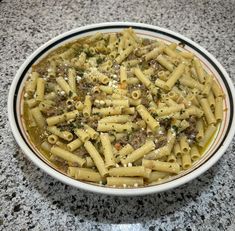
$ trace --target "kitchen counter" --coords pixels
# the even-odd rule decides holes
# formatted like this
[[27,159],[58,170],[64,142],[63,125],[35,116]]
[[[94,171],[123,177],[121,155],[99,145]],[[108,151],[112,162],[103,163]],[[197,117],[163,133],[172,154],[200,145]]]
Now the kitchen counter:
[[207,230],[220,231],[235,231],[235,139],[219,162],[203,175],[185,185],[167,192],[139,197],[117,197],[97,195],[79,190],[63,184],[52,178],[40,170],[27,160],[17,145],[11,133],[7,117],[7,97],[11,82],[17,70],[29,54],[41,45],[58,34],[83,25],[100,22],[113,21],[131,21],[147,23],[170,29],[183,34],[201,45],[214,55],[226,69],[230,76],[235,81],[235,0],[215,1],[189,1],[185,0],[175,1],[146,1],[142,0],[124,1],[105,0],[69,1],[37,0],[33,1],[21,0],[0,0],[0,76],[1,80],[0,89],[0,167],[0,230],[45,230],[49,231],[72,230],[100,230],[127,231],[131,230],[168,231],[192,230],[203,231]]

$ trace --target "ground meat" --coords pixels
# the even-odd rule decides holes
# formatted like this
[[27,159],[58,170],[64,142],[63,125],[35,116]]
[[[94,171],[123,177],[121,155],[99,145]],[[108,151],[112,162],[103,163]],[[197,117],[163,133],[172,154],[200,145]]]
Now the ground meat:
[[69,125],[67,122],[63,123],[62,123],[56,126],[62,131],[68,131],[72,133],[75,127],[74,123],[69,123]]
[[86,149],[82,146],[80,148],[73,152],[74,154],[81,157],[82,156],[86,155],[87,153]]
[[56,114],[56,110],[53,108],[51,108],[49,109],[45,112],[46,117],[47,116],[48,117],[55,116]]
[[112,68],[114,72],[119,73],[120,67],[120,65],[118,63],[114,62],[113,67],[114,68]]
[[161,119],[159,120],[160,126],[164,127],[167,131],[171,126],[172,118],[164,118],[166,119]]
[[55,76],[60,76],[64,77],[67,76],[68,70],[68,66],[66,66],[62,64],[61,64],[57,66],[57,74],[56,72],[57,75]]
[[149,64],[152,68],[157,69],[159,68],[159,63],[155,60],[151,60],[149,63]]
[[148,93],[146,88],[144,87],[142,90],[142,85],[140,88],[142,93],[141,100],[141,104],[142,104],[146,107],[148,107],[149,103],[149,100],[147,96]]
[[166,145],[167,143],[167,137],[165,136],[160,137],[159,139],[155,139],[155,143],[156,149],[157,149]]
[[79,89],[83,91],[84,91],[88,92],[86,91],[90,89],[94,86],[93,85],[91,82],[87,82],[85,78],[83,80],[82,78],[79,82]]
[[149,39],[143,39],[142,41],[142,45],[145,46],[150,45],[152,41]]
[[93,116],[89,118],[89,120],[88,125],[94,129],[96,130],[98,125],[98,121],[99,121],[101,117],[98,115],[93,115]]
[[43,63],[36,65],[33,67],[33,70],[39,73],[40,76],[46,76],[47,74],[47,70],[49,67],[49,63],[47,62],[43,62]]
[[188,119],[189,125],[189,127],[184,130],[184,132],[188,139],[189,139],[193,141],[194,141],[198,132],[196,128],[196,124],[197,120],[196,117],[192,116]]
[[91,97],[91,101],[95,102],[93,101],[97,100],[105,100],[107,97],[106,93],[102,92],[97,94],[92,94]]
[[133,53],[129,55],[127,59],[129,61],[130,60],[134,60],[138,57]]
[[142,105],[145,105],[143,106],[148,107],[149,103],[149,99],[148,101],[147,97],[142,97],[141,101]]
[[61,108],[55,107],[53,107],[48,109],[44,112],[43,113],[47,116],[45,117],[49,117],[59,115],[63,113],[63,110]]
[[66,100],[67,95],[66,97],[66,95],[57,94],[57,96],[54,100],[57,105],[59,105],[63,104],[63,101],[65,104]]
[[129,137],[129,142],[134,148],[135,149],[139,148],[140,147],[146,142],[147,134],[145,130],[138,130],[140,131],[136,131],[130,134]]

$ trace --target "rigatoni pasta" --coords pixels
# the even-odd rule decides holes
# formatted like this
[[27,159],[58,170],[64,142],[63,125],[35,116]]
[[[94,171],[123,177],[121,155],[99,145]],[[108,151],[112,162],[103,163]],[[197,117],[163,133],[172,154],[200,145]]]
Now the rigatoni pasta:
[[200,159],[224,117],[224,92],[212,74],[205,70],[203,65],[195,55],[178,47],[177,43],[169,43],[138,37],[133,29],[129,28],[121,32],[106,34],[99,33],[72,42],[55,50],[38,63],[34,65],[24,88],[24,111],[23,115],[29,136],[45,157],[63,172],[74,179],[99,185],[105,185],[111,187],[142,187],[149,184],[158,184],[189,169]]

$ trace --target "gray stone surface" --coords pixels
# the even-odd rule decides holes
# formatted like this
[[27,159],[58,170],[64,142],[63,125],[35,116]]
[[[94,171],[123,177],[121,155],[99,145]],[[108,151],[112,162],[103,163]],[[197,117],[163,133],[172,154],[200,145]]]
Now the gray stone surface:
[[215,1],[196,1],[188,0],[173,1],[167,0],[163,1],[135,0],[130,1],[106,0],[69,1],[23,0],[0,0],[0,141],[0,230],[112,230],[116,231],[143,230],[159,231],[168,230],[221,230],[235,231],[235,171],[234,162],[235,140],[230,146],[221,160],[206,173],[197,179],[183,186],[168,192],[141,197],[131,197],[125,198],[97,195],[81,191],[65,185],[53,179],[37,168],[25,158],[14,140],[9,127],[6,108],[8,91],[12,80],[17,70],[28,55],[41,45],[58,34],[83,25],[99,22],[114,21],[131,21],[148,23],[167,28],[181,33],[197,42],[218,58],[235,82],[235,0]]

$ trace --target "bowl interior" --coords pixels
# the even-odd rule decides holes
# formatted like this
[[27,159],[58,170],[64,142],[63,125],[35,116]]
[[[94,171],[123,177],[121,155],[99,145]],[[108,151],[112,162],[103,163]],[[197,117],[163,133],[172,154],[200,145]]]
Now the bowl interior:
[[[9,109],[12,114],[10,120],[13,131],[17,141],[28,157],[36,163],[40,167],[48,173],[65,182],[74,186],[88,190],[111,194],[133,194],[141,194],[160,191],[170,188],[183,183],[189,179],[195,177],[203,172],[202,166],[208,165],[208,167],[213,164],[210,160],[216,155],[221,156],[223,152],[222,148],[225,144],[225,140],[231,140],[231,127],[234,122],[233,116],[234,110],[233,92],[231,90],[232,86],[228,76],[225,71],[212,55],[211,55],[202,48],[190,40],[176,33],[163,29],[147,25],[128,23],[111,23],[107,24],[101,24],[93,25],[71,31],[61,35],[50,41],[41,47],[30,56],[22,66],[18,72],[12,86],[9,101]],[[23,110],[22,100],[24,95],[23,88],[24,84],[31,69],[32,64],[39,62],[42,59],[49,53],[58,47],[74,40],[99,32],[108,33],[121,31],[122,29],[131,26],[139,36],[152,39],[159,39],[171,43],[169,42],[181,43],[183,50],[192,52],[199,58],[207,72],[212,73],[218,83],[225,93],[224,108],[224,118],[217,130],[212,140],[205,150],[205,153],[202,158],[193,165],[193,167],[176,176],[171,178],[168,180],[153,186],[145,186],[139,189],[107,189],[107,185],[105,187],[77,181],[67,176],[62,172],[56,169],[57,168],[42,155],[31,141],[26,131],[22,116]],[[197,174],[193,174],[197,171]]]

